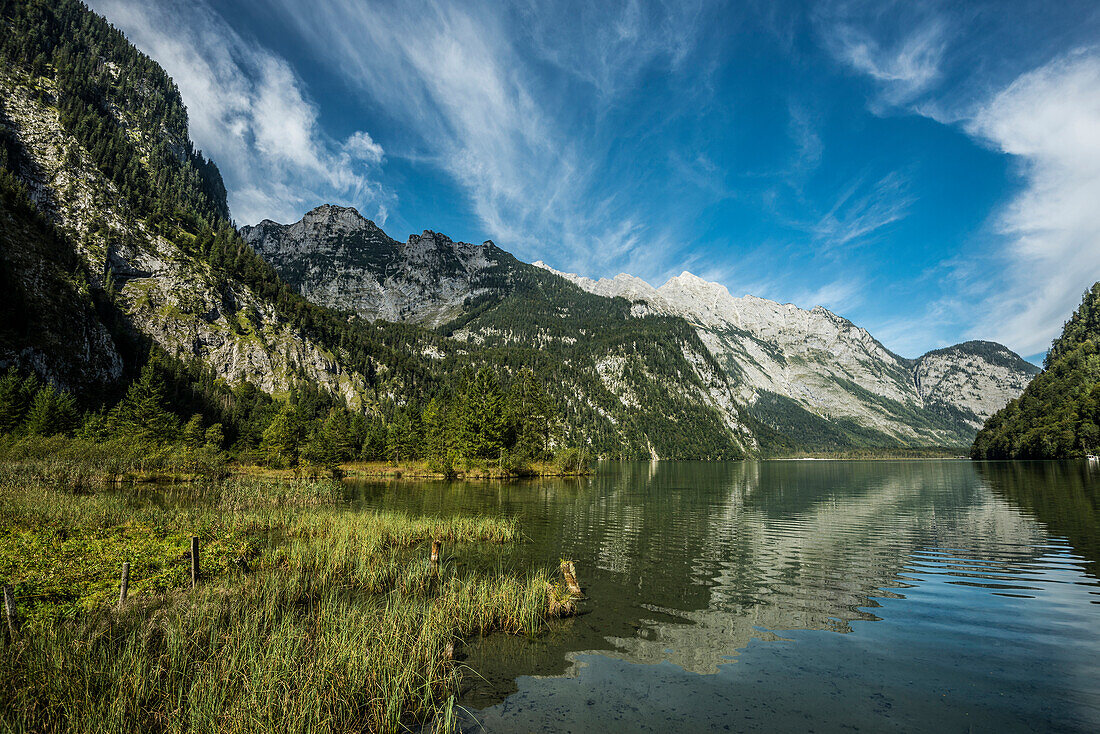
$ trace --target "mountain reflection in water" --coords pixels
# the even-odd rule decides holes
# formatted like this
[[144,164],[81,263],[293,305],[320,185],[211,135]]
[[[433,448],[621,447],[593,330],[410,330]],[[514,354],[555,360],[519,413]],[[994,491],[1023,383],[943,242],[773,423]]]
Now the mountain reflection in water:
[[[768,714],[769,727],[895,726],[925,728],[912,719],[964,724],[972,714],[999,728],[1091,728],[1100,723],[1098,553],[1096,470],[1083,463],[973,463],[965,461],[815,462],[607,464],[594,478],[507,484],[446,483],[359,485],[365,503],[441,513],[477,511],[519,515],[531,541],[502,556],[501,563],[556,565],[558,557],[574,558],[590,598],[586,613],[537,642],[497,635],[469,646],[469,662],[485,679],[471,678],[463,703],[491,730],[650,726],[751,729],[765,712],[744,703],[745,697],[803,695],[810,719],[790,718],[799,704]],[[626,692],[649,677],[645,701],[616,702],[616,687]],[[710,702],[681,711],[679,702],[654,692],[663,687],[681,697],[705,696]],[[825,698],[846,702],[832,714]],[[808,682],[799,667],[818,671]],[[938,685],[968,696],[940,694]],[[595,700],[587,693],[607,687]]]

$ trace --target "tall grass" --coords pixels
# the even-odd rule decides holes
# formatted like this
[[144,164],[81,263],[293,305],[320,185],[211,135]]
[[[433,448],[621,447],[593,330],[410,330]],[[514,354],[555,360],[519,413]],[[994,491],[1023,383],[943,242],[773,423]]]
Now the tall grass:
[[[493,631],[537,635],[567,592],[544,571],[521,576],[445,561],[441,567],[429,563],[428,544],[437,537],[447,543],[447,555],[461,558],[468,543],[509,542],[518,537],[515,520],[477,517],[428,518],[389,513],[355,511],[341,505],[339,485],[329,482],[274,483],[245,480],[187,485],[189,505],[135,502],[132,492],[77,494],[34,478],[9,476],[0,481],[0,573],[17,582],[32,572],[22,554],[31,546],[62,550],[72,537],[100,533],[106,539],[96,549],[111,556],[84,586],[65,596],[20,602],[27,622],[15,639],[4,639],[0,672],[0,729],[16,731],[91,732],[397,731],[427,725],[445,729],[450,700],[457,693],[460,669],[449,653],[457,639]],[[196,526],[203,541],[204,582],[195,593],[186,588],[187,537]],[[116,611],[118,567],[124,554],[134,559],[133,598]],[[42,552],[32,558],[42,572],[66,579],[65,557]],[[231,560],[246,555],[254,572],[245,576]],[[141,573],[161,573],[161,586],[142,585]],[[21,597],[33,596],[31,586],[16,583]]]

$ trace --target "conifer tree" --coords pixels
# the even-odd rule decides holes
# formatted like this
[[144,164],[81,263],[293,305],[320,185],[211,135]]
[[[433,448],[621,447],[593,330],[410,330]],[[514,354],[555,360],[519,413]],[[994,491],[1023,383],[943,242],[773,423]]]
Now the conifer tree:
[[454,435],[448,424],[448,415],[441,401],[436,398],[432,398],[423,411],[421,421],[423,426],[425,455],[431,459],[444,460],[454,449]]
[[263,433],[260,449],[271,464],[276,467],[289,466],[297,466],[305,437],[305,429],[295,408],[289,404],[285,404]]
[[386,458],[387,442],[388,437],[386,428],[378,418],[374,418],[367,425],[360,455],[364,461],[381,461]]
[[152,358],[141,370],[140,377],[131,384],[124,399],[112,411],[110,419],[113,432],[118,435],[130,437],[145,443],[166,443],[174,439],[178,431],[178,418],[167,410],[166,389],[162,378]]
[[201,414],[194,414],[184,426],[181,435],[181,440],[189,448],[196,449],[202,446],[204,442],[204,437],[203,420]]
[[4,374],[0,381],[0,434],[10,434],[16,432],[22,424],[29,406],[27,396],[24,390],[24,384],[15,368],[11,367]]
[[507,405],[507,419],[512,445],[516,454],[525,459],[541,458],[546,454],[554,428],[552,424],[552,411],[550,401],[543,384],[530,368],[524,368],[517,373],[509,393]]
[[495,373],[488,368],[482,368],[466,386],[458,408],[460,450],[467,458],[488,459],[498,459],[503,448],[506,425],[503,396]]
[[345,409],[333,408],[325,420],[320,433],[327,450],[331,456],[331,460],[333,464],[349,460],[353,457],[355,450],[349,417]]
[[406,410],[400,410],[388,427],[386,447],[387,458],[394,463],[414,459],[419,456],[420,440],[418,428]]
[[225,441],[222,423],[215,423],[206,429],[204,436],[204,445],[209,448],[219,451],[223,449]]
[[26,417],[26,428],[30,434],[48,436],[70,433],[76,425],[77,417],[75,402],[69,393],[58,390],[51,385],[46,385],[36,393]]

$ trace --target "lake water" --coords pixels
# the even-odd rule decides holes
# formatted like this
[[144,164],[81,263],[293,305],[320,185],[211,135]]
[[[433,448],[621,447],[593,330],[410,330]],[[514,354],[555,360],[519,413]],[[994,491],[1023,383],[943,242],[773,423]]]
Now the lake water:
[[513,483],[409,482],[352,485],[365,505],[442,514],[480,512],[518,516],[529,541],[513,548],[486,551],[505,567],[556,566],[559,558],[573,558],[587,595],[581,614],[536,640],[494,634],[465,648],[466,661],[480,675],[468,674],[462,701],[465,730],[497,732],[740,731],[1100,731],[1100,468],[1081,463],[932,461],[809,461],[746,463],[604,463],[593,478]]

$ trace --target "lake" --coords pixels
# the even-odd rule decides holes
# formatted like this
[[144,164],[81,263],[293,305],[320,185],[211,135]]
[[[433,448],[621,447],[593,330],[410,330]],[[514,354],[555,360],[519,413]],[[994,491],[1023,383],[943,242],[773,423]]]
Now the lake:
[[556,566],[560,557],[573,559],[588,597],[579,614],[536,640],[494,634],[462,650],[475,674],[465,675],[463,730],[496,732],[739,731],[1100,731],[1100,468],[1080,462],[915,461],[832,461],[601,463],[594,477],[505,483],[447,482],[352,483],[352,493],[366,506],[443,514],[479,512],[519,516],[529,540],[515,548],[486,549],[502,567]]

